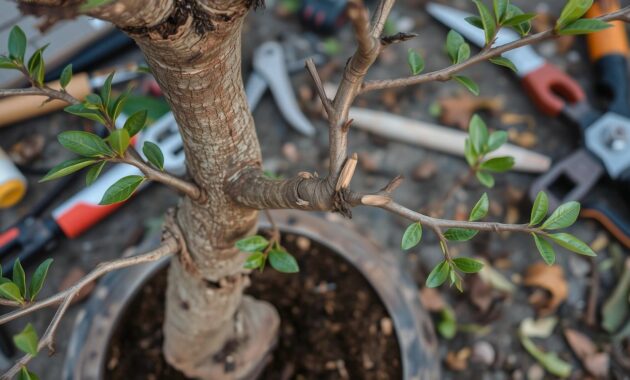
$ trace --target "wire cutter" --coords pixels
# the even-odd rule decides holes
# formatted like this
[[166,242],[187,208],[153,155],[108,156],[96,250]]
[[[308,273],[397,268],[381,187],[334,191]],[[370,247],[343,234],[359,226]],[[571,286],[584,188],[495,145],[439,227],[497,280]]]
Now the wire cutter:
[[[605,92],[608,96],[607,109],[602,112],[592,106],[580,85],[572,78],[537,54],[531,46],[525,46],[507,52],[502,55],[511,60],[517,68],[517,74],[526,92],[539,109],[548,116],[556,117],[580,129],[582,136],[582,147],[558,162],[546,173],[536,179],[530,189],[529,196],[533,200],[539,191],[547,191],[551,208],[570,200],[579,200],[586,196],[604,174],[626,190],[625,199],[630,181],[630,101],[626,54],[628,50],[626,34],[622,24],[617,23],[609,29],[589,35],[588,40],[590,55],[598,77],[598,93]],[[431,3],[427,5],[427,12],[444,24],[458,32],[471,42],[481,47],[485,44],[484,32],[465,21],[471,14],[441,4]],[[623,244],[630,248],[630,225],[609,208],[599,203],[594,203],[583,210],[582,216],[597,219]],[[493,45],[498,46],[517,40],[521,37],[511,29],[502,28]],[[589,18],[602,13],[603,3],[598,3],[589,12]],[[608,1],[605,11],[612,11],[620,6],[614,1]]]

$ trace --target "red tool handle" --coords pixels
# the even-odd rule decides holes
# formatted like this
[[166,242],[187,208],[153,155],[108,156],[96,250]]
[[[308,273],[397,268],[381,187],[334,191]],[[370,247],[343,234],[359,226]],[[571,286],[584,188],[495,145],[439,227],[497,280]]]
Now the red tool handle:
[[569,105],[575,104],[586,100],[585,93],[579,84],[571,77],[556,67],[546,62],[544,65],[528,74],[522,79],[522,83],[526,91],[536,105],[541,111],[550,116],[559,116],[562,111]]

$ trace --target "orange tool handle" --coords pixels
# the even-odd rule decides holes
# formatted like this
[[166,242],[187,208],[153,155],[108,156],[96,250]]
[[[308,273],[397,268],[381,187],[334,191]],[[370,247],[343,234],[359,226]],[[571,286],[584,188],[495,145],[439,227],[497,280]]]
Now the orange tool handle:
[[[586,35],[590,59],[594,62],[605,56],[614,54],[627,56],[629,50],[625,27],[623,21],[613,21],[609,22],[614,26],[604,30],[592,33]],[[620,5],[618,0],[599,0],[594,3],[585,16],[590,18],[594,18],[619,9]]]
[[[20,121],[47,114],[62,109],[69,104],[59,100],[52,101],[42,104],[47,98],[44,96],[14,96],[9,98],[0,99],[0,127],[9,125]],[[86,73],[74,74],[72,79],[66,88],[67,92],[77,98],[83,100],[92,91],[88,74]],[[53,89],[61,89],[60,82],[56,81],[46,84]]]

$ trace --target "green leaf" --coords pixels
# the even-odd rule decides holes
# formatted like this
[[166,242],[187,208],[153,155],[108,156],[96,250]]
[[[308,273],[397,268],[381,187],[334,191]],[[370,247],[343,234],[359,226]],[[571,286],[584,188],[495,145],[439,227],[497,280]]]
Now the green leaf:
[[456,75],[452,77],[452,78],[458,82],[471,92],[471,93],[475,95],[479,95],[479,88],[477,84],[471,79],[465,76],[460,75]]
[[14,63],[11,59],[5,56],[0,55],[0,69],[17,69],[20,67]]
[[481,197],[477,202],[471,211],[469,218],[469,221],[476,221],[481,219],[486,216],[488,211],[489,205],[489,201],[487,193],[484,193]]
[[45,65],[42,54],[45,49],[47,48],[48,44],[41,48],[37,49],[33,54],[29,60],[27,66],[28,71],[30,76],[34,81],[40,85],[42,85],[44,80],[45,70]]
[[128,147],[130,142],[130,138],[129,133],[126,129],[117,129],[111,132],[108,138],[109,143],[114,152],[120,157],[124,156],[125,152]]
[[581,18],[588,10],[593,4],[593,0],[568,0],[563,9],[558,19],[557,18],[555,29],[559,30],[570,23]]
[[481,18],[477,16],[469,16],[465,18],[465,21],[472,25],[473,26],[483,30],[483,24]]
[[429,288],[434,288],[439,286],[443,284],[446,280],[451,270],[450,264],[446,261],[442,261],[437,265],[435,266],[428,276],[426,280],[426,286]]
[[85,12],[92,9],[112,2],[114,0],[86,0],[80,8],[81,12]]
[[67,149],[77,154],[88,157],[105,157],[111,155],[112,151],[103,140],[102,138],[95,134],[83,131],[65,131],[58,135],[58,142]]
[[13,337],[14,344],[22,351],[32,356],[36,356],[38,352],[38,348],[37,348],[39,340],[38,335],[30,322],[21,332]]
[[412,248],[420,243],[422,235],[422,227],[420,223],[416,222],[409,225],[406,229],[403,235],[402,240],[401,246],[403,250],[406,250]]
[[480,183],[484,186],[488,188],[492,188],[494,186],[495,182],[494,177],[490,174],[486,172],[482,171],[477,171],[476,173],[476,177]]
[[87,108],[85,104],[76,104],[64,108],[65,112],[98,122],[104,125],[106,124],[105,119],[99,111]]
[[507,11],[509,0],[493,0],[493,7],[496,21],[500,23],[503,19]]
[[246,252],[252,252],[261,251],[269,245],[269,241],[263,237],[259,235],[253,235],[255,236],[250,236],[240,240],[235,243],[236,247],[240,250]]
[[163,171],[164,161],[164,157],[162,152],[159,146],[151,142],[146,141],[143,146],[143,152],[149,162],[159,169]]
[[536,346],[530,338],[522,334],[519,334],[521,343],[528,352],[531,355],[549,372],[554,375],[563,378],[568,377],[571,373],[572,368],[570,364],[564,361],[553,352],[548,353],[541,350]]
[[470,140],[470,138],[466,138],[465,142],[464,151],[464,155],[469,166],[471,167],[475,166],[478,160],[478,156],[474,149]]
[[6,299],[17,302],[22,303],[24,300],[17,285],[8,280],[0,285],[0,297]]
[[96,160],[87,158],[81,158],[79,159],[67,160],[56,166],[51,169],[39,182],[44,182],[56,179],[67,175],[75,172],[93,164],[93,163],[97,162]]
[[489,138],[488,130],[484,121],[478,114],[474,114],[471,119],[469,123],[469,134],[472,145],[476,152],[483,154],[487,153],[487,146]]
[[479,232],[476,230],[460,228],[450,228],[444,232],[444,236],[447,240],[452,241],[467,241],[473,238]]
[[453,310],[448,306],[440,311],[440,318],[436,326],[438,331],[440,335],[446,339],[452,339],[456,335],[457,331],[457,323],[455,314]]
[[550,230],[565,228],[570,226],[574,224],[578,217],[580,212],[580,204],[575,201],[571,201],[566,203],[559,206],[543,224],[540,228]]
[[269,253],[269,261],[272,267],[278,271],[284,273],[295,273],[299,272],[299,267],[294,257],[290,254],[284,250],[272,249]]
[[249,269],[256,269],[261,267],[263,263],[264,259],[264,254],[261,252],[254,252],[250,255],[249,255],[244,264],[244,268]]
[[102,171],[103,167],[106,165],[107,161],[104,160],[93,166],[88,170],[86,177],[86,186],[90,186],[98,177]]
[[491,152],[496,150],[500,148],[501,146],[507,142],[508,136],[507,132],[503,131],[496,131],[492,133],[489,136],[487,144],[487,152]]
[[139,185],[146,179],[142,176],[136,175],[130,175],[120,179],[108,188],[102,198],[99,204],[102,205],[107,205],[116,203],[124,201],[128,199],[133,193]]
[[112,82],[115,72],[113,72],[108,75],[101,89],[100,94],[102,100],[107,110],[111,101],[111,94]]
[[485,42],[487,46],[492,43],[495,36],[496,30],[496,23],[492,15],[486,6],[479,0],[473,0],[477,7],[482,23],[485,34]]
[[130,95],[130,88],[118,96],[114,102],[110,102],[109,108],[108,109],[108,113],[111,119],[115,121],[119,116],[122,112],[127,101]]
[[481,261],[465,257],[459,257],[452,260],[456,268],[465,273],[476,273],[483,269],[484,264]]
[[561,28],[558,32],[558,34],[563,35],[573,35],[586,34],[606,29],[612,26],[612,24],[596,19],[579,19]]
[[546,216],[548,212],[548,198],[545,192],[540,191],[537,195],[532,207],[529,226],[537,225],[542,222],[542,221]]
[[65,89],[70,82],[71,81],[73,72],[72,71],[72,64],[68,64],[63,70],[60,76],[60,83],[61,87],[65,90]]
[[456,63],[459,49],[460,46],[465,43],[464,38],[457,32],[453,30],[450,30],[447,35],[446,48],[447,52],[453,63]]
[[19,62],[23,62],[26,50],[27,40],[26,36],[24,32],[20,27],[16,25],[12,28],[10,32],[8,41],[9,57]]
[[147,110],[142,110],[134,113],[125,121],[124,128],[128,131],[130,136],[132,137],[143,129],[145,125],[147,117]]
[[33,274],[29,287],[29,292],[30,300],[34,301],[36,297],[39,293],[43,287],[49,269],[53,261],[53,258],[48,258],[43,262],[39,265]]
[[554,265],[556,255],[554,250],[550,243],[542,237],[532,232],[533,239],[534,237],[535,244],[540,254],[543,259],[548,265]]
[[470,56],[470,46],[466,43],[460,45],[458,50],[456,63],[460,63],[466,61]]
[[408,55],[407,59],[410,70],[413,75],[417,75],[421,73],[424,69],[425,64],[423,58],[414,50],[410,48],[408,51]]
[[25,272],[19,258],[14,261],[13,270],[13,274],[12,279],[14,284],[18,287],[20,294],[23,298],[26,298],[26,277]]
[[[505,18],[508,19],[524,14],[522,10],[513,4],[509,4],[508,7]],[[531,29],[531,22],[525,22],[511,27],[516,30],[521,36],[527,35]]]
[[548,235],[549,238],[559,245],[571,251],[582,255],[594,257],[596,256],[596,253],[585,243],[574,236],[570,234],[566,233],[557,233]]
[[518,26],[522,24],[530,22],[531,20],[537,16],[536,14],[528,13],[520,13],[522,14],[515,15],[504,21],[503,24],[505,26]]
[[22,366],[19,373],[18,374],[17,380],[39,380],[39,377],[34,373],[30,371],[24,366]]
[[630,311],[630,303],[627,301],[630,293],[630,266],[626,264],[624,272],[618,280],[614,290],[604,304],[602,311],[602,326],[607,332],[612,333],[619,329],[624,323]]
[[495,157],[487,160],[481,163],[480,167],[481,169],[493,172],[504,172],[510,170],[514,166],[515,162],[513,157],[509,156],[502,156],[500,157]]
[[504,57],[498,56],[500,57],[494,57],[489,59],[490,62],[497,65],[509,68],[510,69],[514,72],[517,72],[517,69],[513,62],[508,59]]

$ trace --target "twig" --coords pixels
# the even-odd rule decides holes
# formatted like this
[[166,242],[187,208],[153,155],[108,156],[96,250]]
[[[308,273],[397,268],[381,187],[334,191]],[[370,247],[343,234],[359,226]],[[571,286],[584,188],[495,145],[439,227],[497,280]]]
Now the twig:
[[597,263],[595,259],[591,258],[590,262],[591,264],[591,275],[589,283],[590,283],[589,290],[590,288],[584,320],[586,325],[593,328],[596,324],[597,301],[599,294],[600,281],[599,276],[599,269]]
[[326,95],[322,82],[312,58],[306,60],[305,65],[315,84],[317,89],[318,95],[322,103],[328,117],[332,117],[334,109],[333,109],[331,100]]
[[[508,51],[524,46],[534,44],[553,37],[560,37],[552,28],[514,41],[503,45],[486,50],[485,49],[471,58],[463,62],[446,68],[423,74],[395,79],[366,81],[361,88],[361,93],[381,89],[401,87],[435,81],[446,81],[451,79],[452,75],[457,73],[473,65],[487,60],[490,58],[498,56]],[[619,10],[597,18],[602,21],[627,20],[630,14],[630,5]]]

